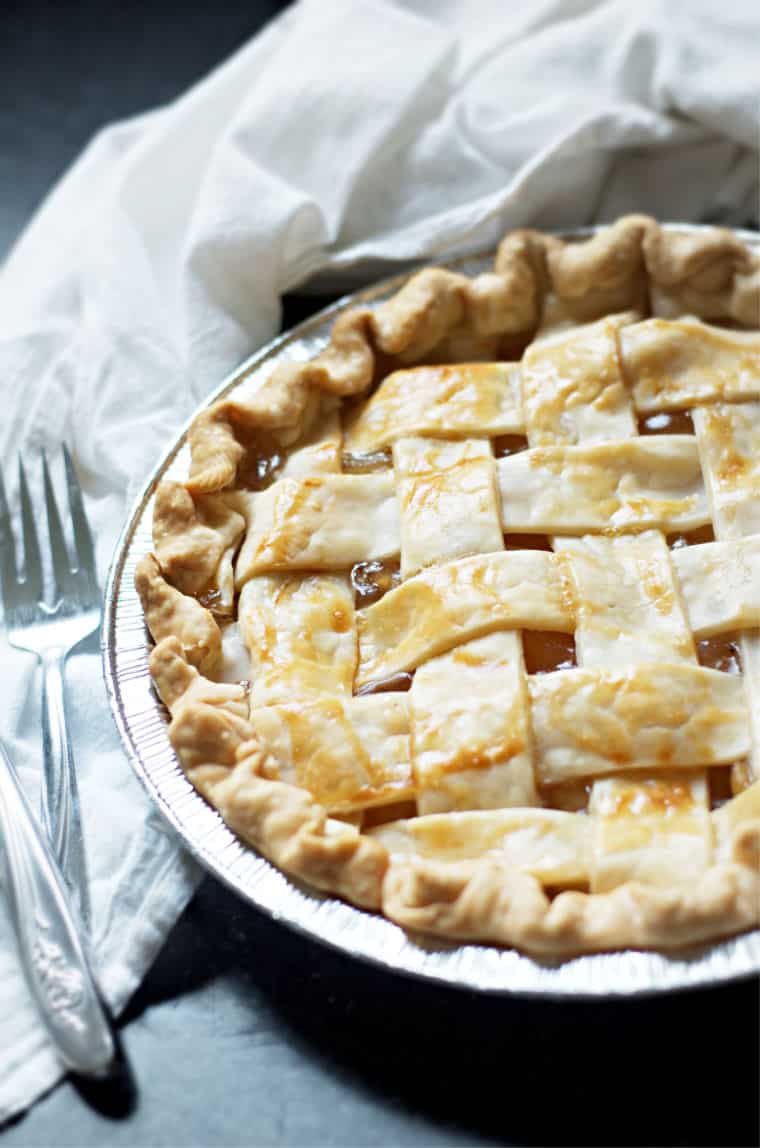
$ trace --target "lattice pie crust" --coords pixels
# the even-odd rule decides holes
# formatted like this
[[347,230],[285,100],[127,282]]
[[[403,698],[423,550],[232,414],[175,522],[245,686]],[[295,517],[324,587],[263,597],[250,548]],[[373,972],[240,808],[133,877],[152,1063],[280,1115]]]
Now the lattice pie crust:
[[198,416],[189,434],[192,462],[186,483],[162,483],[155,494],[154,553],[139,563],[137,583],[153,639],[151,674],[171,714],[170,737],[186,774],[233,830],[283,870],[417,931],[559,955],[625,946],[669,948],[749,929],[760,914],[760,261],[730,232],[680,233],[631,215],[582,242],[569,243],[529,230],[506,235],[492,271],[472,279],[436,267],[423,270],[381,306],[342,312],[326,349],[310,362],[281,363],[258,389],[242,386]]

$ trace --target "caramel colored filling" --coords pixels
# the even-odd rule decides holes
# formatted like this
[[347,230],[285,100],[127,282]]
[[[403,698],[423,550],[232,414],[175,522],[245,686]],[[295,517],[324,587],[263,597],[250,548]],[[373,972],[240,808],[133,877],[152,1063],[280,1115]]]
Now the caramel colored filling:
[[573,668],[577,663],[574,637],[568,634],[556,632],[526,630],[522,632],[523,652],[527,674],[543,674]]
[[731,779],[732,766],[711,768],[708,772],[709,795],[711,808],[716,809],[734,796]]
[[237,485],[242,488],[254,491],[261,491],[267,488],[273,483],[284,463],[284,456],[274,451],[265,455],[259,454],[252,451],[246,453],[238,468],[237,479]]
[[389,822],[411,818],[417,815],[416,801],[406,800],[382,806],[375,806],[364,811],[362,828],[368,828]]
[[685,411],[659,412],[642,417],[639,421],[638,427],[640,435],[677,434],[694,434],[694,426],[690,411]]
[[735,674],[741,673],[742,669],[740,650],[735,637],[728,635],[720,635],[697,641],[697,654],[700,665],[723,672]]
[[217,588],[210,588],[197,595],[197,600],[200,605],[214,613],[227,613],[221,606],[222,598],[222,592]]
[[356,696],[366,696],[380,693],[395,692],[405,692],[409,690],[415,673],[403,671],[366,684],[356,691]]
[[213,614],[220,626],[228,622],[237,614],[237,607],[236,603],[225,602],[223,592],[217,587],[212,586],[195,596],[198,603]]
[[667,537],[667,543],[671,549],[679,549],[686,546],[702,544],[715,541],[714,530],[710,522],[691,531],[669,535]]
[[527,534],[511,533],[504,535],[504,542],[506,550],[533,550],[552,551],[552,546],[549,537],[544,534]]
[[718,808],[725,803],[745,790],[753,780],[747,760],[741,760],[729,766],[712,768],[708,772],[708,778],[710,801],[712,809]]
[[591,783],[578,780],[558,784],[553,786],[543,787],[540,792],[545,805],[553,809],[569,812],[579,812],[587,810],[591,789]]
[[524,450],[528,449],[528,440],[526,436],[513,434],[507,434],[498,436],[492,439],[492,444],[495,458],[501,458],[518,453]]
[[351,570],[350,577],[354,595],[355,605],[357,609],[368,607],[380,599],[386,593],[400,584],[401,580],[399,563],[395,561],[374,560],[355,564]]
[[521,332],[523,333],[510,334],[503,336],[500,342],[498,352],[498,357],[501,361],[512,362],[516,362],[522,359],[524,352],[531,343],[533,336],[533,332]]

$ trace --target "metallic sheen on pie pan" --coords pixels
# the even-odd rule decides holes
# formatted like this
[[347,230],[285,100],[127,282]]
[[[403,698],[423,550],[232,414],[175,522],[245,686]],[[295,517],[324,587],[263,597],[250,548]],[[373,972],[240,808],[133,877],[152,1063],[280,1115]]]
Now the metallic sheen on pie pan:
[[[196,792],[180,768],[167,735],[167,714],[151,685],[148,667],[149,641],[133,579],[136,562],[150,549],[154,489],[162,478],[182,479],[188,471],[187,426],[155,469],[129,515],[115,552],[106,588],[102,644],[104,674],[111,707],[129,759],[151,797],[196,859],[245,899],[285,923],[344,952],[386,968],[469,989],[541,997],[627,997],[727,982],[760,971],[760,930],[671,957],[655,952],[628,951],[589,955],[563,961],[540,961],[512,950],[412,937],[388,920],[298,885],[237,839],[214,809]],[[409,275],[404,274],[346,297],[273,341],[236,369],[206,400],[206,406],[246,380],[247,387],[269,373],[273,364],[282,359],[309,360],[325,346],[333,321],[342,311],[357,304],[373,307],[397,291]],[[447,261],[446,265],[471,276],[489,268],[493,257],[493,253]],[[756,233],[738,231],[740,239],[756,246],[760,241]],[[595,229],[561,233],[568,238],[590,235]],[[697,226],[674,224],[673,229],[697,232]]]

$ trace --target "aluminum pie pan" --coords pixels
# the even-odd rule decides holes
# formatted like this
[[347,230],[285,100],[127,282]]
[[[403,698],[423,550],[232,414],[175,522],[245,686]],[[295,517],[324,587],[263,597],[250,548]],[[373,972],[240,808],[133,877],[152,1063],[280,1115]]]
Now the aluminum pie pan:
[[[135,565],[151,548],[151,524],[155,487],[164,478],[183,480],[190,462],[186,436],[191,419],[155,468],[131,510],[116,547],[106,586],[102,635],[103,670],[110,705],[129,760],[148,793],[187,849],[203,866],[245,900],[298,931],[347,954],[393,971],[470,990],[539,998],[628,998],[724,983],[760,973],[760,929],[674,955],[634,950],[585,955],[562,961],[537,959],[510,949],[411,936],[386,918],[357,908],[293,881],[239,839],[188,782],[169,742],[167,713],[152,687],[148,666],[150,643],[134,581]],[[274,365],[283,360],[306,361],[325,347],[335,318],[352,305],[374,308],[401,288],[411,271],[342,298],[271,342],[234,370],[194,413],[246,382],[246,388],[267,377]],[[443,265],[471,276],[491,267],[494,252],[446,260]],[[755,232],[737,230],[736,235],[753,246],[760,246],[760,239]],[[559,233],[568,239],[589,236],[595,227]],[[670,224],[671,229],[698,232],[698,225]]]

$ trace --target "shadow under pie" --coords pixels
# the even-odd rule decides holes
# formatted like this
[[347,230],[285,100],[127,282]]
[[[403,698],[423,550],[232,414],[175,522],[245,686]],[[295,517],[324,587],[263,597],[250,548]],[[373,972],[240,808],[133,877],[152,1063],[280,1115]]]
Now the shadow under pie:
[[[147,979],[128,1008],[125,1020],[134,1020],[147,1009],[216,981],[215,1025],[206,1038],[213,1048],[229,1050],[232,1035],[244,1050],[249,1016],[252,1035],[266,1029],[269,1055],[287,1058],[306,1086],[316,1088],[325,1073],[351,1109],[376,1111],[377,1132],[393,1139],[403,1134],[395,1120],[413,1121],[414,1137],[429,1142],[472,1143],[475,1136],[496,1143],[590,1145],[690,1144],[757,1143],[758,985],[753,982],[657,998],[615,1001],[529,1000],[441,986],[367,965],[278,924],[244,903],[212,878],[207,878],[174,930]],[[732,1096],[730,1120],[723,1105],[674,1104],[673,1098],[707,1089]],[[647,1065],[646,1103],[624,1103],[621,1121],[621,1081],[638,1080],[643,1062]],[[255,1088],[240,1093],[240,1118],[254,1118],[258,1103]],[[731,1057],[705,1057],[704,1033],[733,1051]]]

